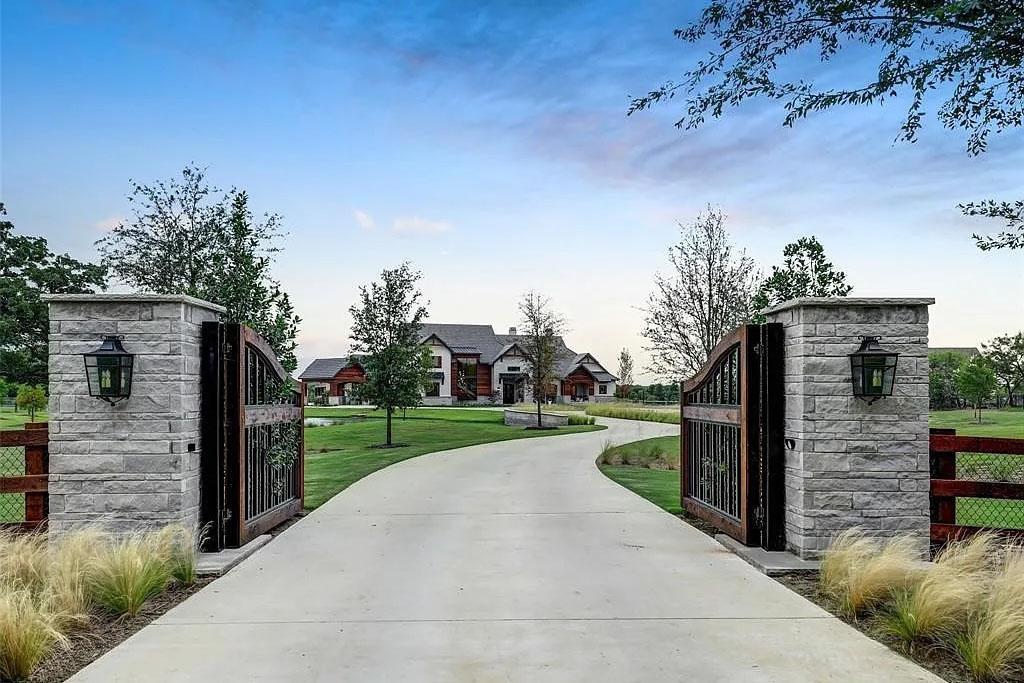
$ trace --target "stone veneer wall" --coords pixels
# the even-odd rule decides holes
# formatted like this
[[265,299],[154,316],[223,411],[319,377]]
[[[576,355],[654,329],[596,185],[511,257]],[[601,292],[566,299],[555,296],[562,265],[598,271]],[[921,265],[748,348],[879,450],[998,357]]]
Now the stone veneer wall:
[[[516,410],[504,409],[504,424],[515,426],[535,426],[537,423],[537,416],[536,411]],[[556,427],[568,425],[568,415],[561,413],[541,413],[541,424],[545,427]]]
[[[768,321],[783,323],[785,340],[785,437],[792,440],[793,448],[786,450],[786,537],[788,548],[805,559],[818,556],[836,533],[857,525],[880,537],[909,532],[919,539],[923,551],[929,539],[928,308],[934,299],[806,298],[786,302],[767,312]],[[858,349],[861,335],[879,336],[883,347],[900,353],[893,396],[870,404],[853,396],[848,354]]]
[[[116,531],[165,525],[174,522],[194,525],[199,521],[200,489],[200,334],[202,322],[216,320],[224,308],[187,296],[106,294],[102,295],[56,295],[48,297],[50,316],[49,357],[50,508],[49,528],[54,535],[82,525],[97,524]],[[125,349],[135,355],[131,397],[114,405],[89,396],[82,353],[98,348],[104,335],[122,334]]]

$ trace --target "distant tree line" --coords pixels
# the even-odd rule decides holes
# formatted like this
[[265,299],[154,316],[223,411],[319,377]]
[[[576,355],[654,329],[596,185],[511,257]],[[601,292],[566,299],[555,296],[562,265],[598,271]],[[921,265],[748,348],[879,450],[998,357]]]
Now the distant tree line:
[[1014,407],[1024,405],[1024,331],[997,337],[982,346],[982,354],[973,356],[951,351],[929,353],[929,397],[930,407],[937,410],[973,407],[977,410],[994,403],[998,407],[1007,406]]

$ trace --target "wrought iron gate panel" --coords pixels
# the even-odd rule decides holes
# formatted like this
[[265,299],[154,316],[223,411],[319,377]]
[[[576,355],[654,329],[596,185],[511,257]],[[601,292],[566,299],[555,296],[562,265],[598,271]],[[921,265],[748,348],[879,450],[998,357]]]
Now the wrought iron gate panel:
[[302,397],[291,387],[291,379],[265,341],[246,326],[208,322],[203,325],[202,375],[203,379],[203,453],[202,518],[211,528],[209,545],[215,549],[240,546],[301,511],[303,491]]
[[680,448],[681,496],[685,509],[747,545],[759,545],[773,549],[782,548],[784,520],[782,444],[782,330],[779,324],[741,326],[725,337],[713,351],[704,367],[691,379],[683,382],[681,392]]

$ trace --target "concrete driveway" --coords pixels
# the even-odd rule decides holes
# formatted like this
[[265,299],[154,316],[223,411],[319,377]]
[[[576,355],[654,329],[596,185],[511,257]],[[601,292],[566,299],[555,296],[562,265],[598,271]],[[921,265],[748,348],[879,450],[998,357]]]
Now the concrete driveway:
[[706,536],[605,478],[593,464],[604,441],[620,443],[675,432],[675,426],[602,419],[607,431],[497,443],[428,455],[393,465],[353,485],[237,567],[72,678],[78,683],[297,681],[401,683],[491,682],[536,683],[803,681],[939,681],[745,564]]

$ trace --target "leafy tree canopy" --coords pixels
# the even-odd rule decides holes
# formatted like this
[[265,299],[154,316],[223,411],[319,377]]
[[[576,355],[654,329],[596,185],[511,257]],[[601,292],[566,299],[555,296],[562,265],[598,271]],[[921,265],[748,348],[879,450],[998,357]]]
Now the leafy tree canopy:
[[[915,142],[932,97],[945,98],[934,110],[944,127],[968,132],[967,151],[972,155],[985,151],[990,134],[1022,125],[1024,108],[1024,5],[1015,0],[711,0],[697,21],[674,32],[678,38],[697,44],[712,39],[718,47],[691,67],[678,81],[670,81],[631,102],[630,114],[679,95],[686,103],[677,127],[694,128],[749,99],[762,97],[784,101],[784,123],[787,127],[810,113],[839,106],[880,103],[906,93],[910,99],[899,137]],[[826,63],[846,51],[866,46],[879,52],[878,66],[865,81],[838,87],[820,87],[800,73],[801,64],[787,58],[810,52]],[[981,248],[1024,248],[1024,223],[1018,206],[988,201],[961,206],[966,214],[1006,219],[1008,231],[990,238],[976,237]]]
[[[824,248],[814,236],[799,238],[796,242],[788,244],[784,247],[784,262],[782,266],[773,266],[771,275],[762,283],[752,300],[752,308],[756,311],[763,311],[774,305],[799,297],[844,297],[852,290],[852,286],[847,284],[845,273],[837,270],[825,255]],[[757,315],[754,322],[764,322],[764,316]]]
[[[47,382],[47,366],[49,325],[47,304],[40,297],[45,294],[91,293],[106,287],[106,270],[101,266],[79,261],[66,254],[56,255],[50,251],[46,238],[17,235],[12,222],[0,218],[0,376],[14,383],[39,384]],[[7,213],[0,204],[0,217]]]
[[203,169],[191,165],[182,171],[181,177],[148,185],[133,182],[129,201],[133,207],[133,218],[115,228],[108,236],[97,243],[105,264],[125,283],[142,291],[169,294],[186,294],[226,306],[225,322],[246,324],[267,340],[288,372],[296,369],[295,338],[299,322],[289,298],[271,272],[274,256],[279,250],[281,217],[270,213],[257,220],[248,206],[248,193],[233,188],[224,192],[208,184]]
[[997,385],[996,377],[988,360],[981,355],[968,358],[957,370],[955,374],[955,382],[959,392],[976,410],[979,422],[981,418],[981,410],[983,406],[992,396]]
[[360,362],[366,374],[366,381],[356,386],[356,394],[386,411],[387,421],[386,445],[392,445],[392,417],[394,410],[418,405],[429,378],[431,363],[429,350],[420,343],[422,322],[427,316],[427,310],[421,302],[422,294],[416,286],[422,275],[406,262],[397,268],[383,271],[380,280],[359,288],[359,301],[350,308],[353,321],[350,337],[352,352],[364,354]]
[[20,409],[29,412],[30,417],[30,421],[35,421],[35,416],[37,411],[45,409],[47,405],[47,399],[45,391],[42,386],[35,386],[24,384],[19,389],[16,398],[16,406]]
[[1005,335],[997,337],[988,343],[982,345],[983,353],[987,359],[998,381],[1007,395],[1011,406],[1015,403],[1015,393],[1024,392],[1024,332],[1020,332],[1014,335]]
[[547,393],[547,389],[558,381],[556,370],[559,347],[559,336],[565,331],[565,320],[551,308],[549,300],[534,292],[529,292],[520,300],[519,307],[522,318],[519,343],[527,360],[529,370],[526,379],[527,383],[531,389],[537,412],[537,428],[542,426],[541,406]]

